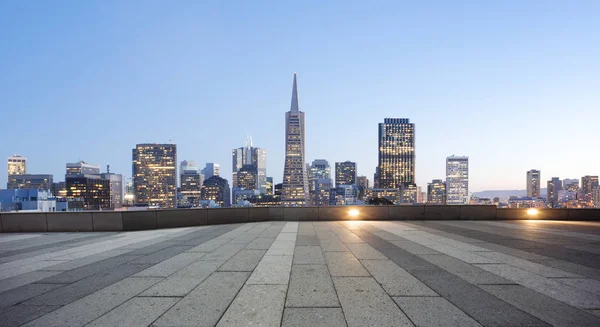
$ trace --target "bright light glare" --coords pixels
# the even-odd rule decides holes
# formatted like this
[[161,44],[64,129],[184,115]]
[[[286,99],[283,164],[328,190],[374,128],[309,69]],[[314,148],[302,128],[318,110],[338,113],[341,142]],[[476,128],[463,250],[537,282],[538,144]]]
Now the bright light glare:
[[356,209],[351,209],[350,211],[349,209],[348,215],[351,217],[357,217],[359,215],[359,211]]
[[534,208],[531,208],[527,210],[527,215],[532,216],[534,216],[538,215],[539,211],[538,210]]

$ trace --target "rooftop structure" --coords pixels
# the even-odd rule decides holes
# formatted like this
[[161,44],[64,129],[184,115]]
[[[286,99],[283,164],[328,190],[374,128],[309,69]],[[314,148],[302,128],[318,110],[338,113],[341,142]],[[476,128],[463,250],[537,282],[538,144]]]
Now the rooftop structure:
[[[458,326],[599,326],[600,318],[592,308],[600,306],[600,297],[592,286],[600,282],[593,272],[600,268],[599,254],[593,253],[600,223],[538,221],[534,224],[522,221],[486,222],[471,221],[437,222],[402,221],[300,222],[268,221],[264,222],[114,233],[99,237],[97,233],[50,233],[30,235],[1,235],[3,249],[18,248],[19,254],[3,257],[2,281],[3,321],[12,326],[186,326],[190,325],[215,326],[260,325],[270,326],[438,326],[450,324]],[[228,209],[246,211],[260,208]],[[523,248],[522,244],[541,245]],[[48,217],[63,214],[49,213]]]

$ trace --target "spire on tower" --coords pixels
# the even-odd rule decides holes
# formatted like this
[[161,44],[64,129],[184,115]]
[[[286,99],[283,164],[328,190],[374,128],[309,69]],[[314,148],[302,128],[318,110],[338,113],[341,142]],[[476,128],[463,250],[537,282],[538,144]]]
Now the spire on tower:
[[298,113],[299,111],[299,102],[298,98],[297,81],[297,76],[295,72],[294,74],[293,87],[292,93],[291,106],[290,111],[293,113]]

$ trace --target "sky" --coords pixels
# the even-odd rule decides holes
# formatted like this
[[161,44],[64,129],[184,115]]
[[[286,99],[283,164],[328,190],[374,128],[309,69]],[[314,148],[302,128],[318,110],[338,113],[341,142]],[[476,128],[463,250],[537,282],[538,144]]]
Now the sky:
[[[569,178],[600,174],[599,126],[600,120],[600,1],[311,1],[70,1],[29,1],[7,0],[0,3],[0,158],[20,154],[28,159],[28,173],[53,173],[55,182],[64,180],[65,163],[81,161],[111,166],[111,171],[131,177],[131,152],[136,143],[177,143],[179,160],[194,160],[202,167],[207,162],[221,163],[222,175],[231,182],[231,149],[244,146],[247,134],[252,135],[255,146],[267,149],[267,175],[282,181],[284,157],[285,113],[290,107],[293,73],[297,71],[300,107],[306,114],[306,160],[327,159],[333,168],[335,161],[356,160],[359,175],[366,175],[372,183],[377,161],[377,127],[387,117],[409,118],[416,126],[416,184],[425,188],[430,179],[445,178],[445,158],[452,154],[470,157],[470,190],[524,189],[527,169],[540,169],[544,181],[553,176]],[[0,174],[0,186],[5,187],[7,174]]]

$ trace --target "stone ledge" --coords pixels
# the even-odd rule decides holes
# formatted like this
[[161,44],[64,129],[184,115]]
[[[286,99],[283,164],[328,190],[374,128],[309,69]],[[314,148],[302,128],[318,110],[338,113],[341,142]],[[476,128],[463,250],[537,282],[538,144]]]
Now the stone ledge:
[[[327,221],[350,220],[518,220],[522,219],[537,220],[577,220],[600,221],[600,209],[537,209],[537,213],[533,215],[526,209],[497,208],[489,205],[479,205],[447,206],[439,205],[429,206],[417,205],[415,206],[342,206],[320,207],[253,207],[229,208],[114,211],[31,213],[0,213],[0,231],[5,232],[64,232],[87,231],[126,231],[236,223],[267,221]],[[352,209],[358,211],[358,215],[354,217],[349,214]]]

